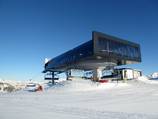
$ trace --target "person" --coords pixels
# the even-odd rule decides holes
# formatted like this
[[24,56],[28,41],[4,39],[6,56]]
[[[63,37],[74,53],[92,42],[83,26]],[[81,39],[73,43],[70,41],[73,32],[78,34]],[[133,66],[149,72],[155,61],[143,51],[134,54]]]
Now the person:
[[39,83],[36,91],[43,91],[43,88]]

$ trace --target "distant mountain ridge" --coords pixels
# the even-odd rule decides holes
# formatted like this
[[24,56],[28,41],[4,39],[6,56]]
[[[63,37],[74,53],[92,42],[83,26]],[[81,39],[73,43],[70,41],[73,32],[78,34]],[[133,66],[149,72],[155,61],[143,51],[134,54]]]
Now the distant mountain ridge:
[[11,92],[19,90],[25,88],[25,86],[26,84],[22,82],[10,80],[0,80],[0,93]]

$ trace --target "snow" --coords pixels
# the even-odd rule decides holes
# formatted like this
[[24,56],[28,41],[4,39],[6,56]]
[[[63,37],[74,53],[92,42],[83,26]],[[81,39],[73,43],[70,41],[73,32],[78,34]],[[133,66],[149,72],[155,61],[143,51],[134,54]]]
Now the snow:
[[148,80],[151,79],[146,76],[141,76],[143,77],[139,77],[138,80],[144,83],[151,84],[158,84],[158,81],[156,80]]
[[155,83],[149,83],[146,77],[142,77],[136,80],[130,81],[126,83],[119,82],[119,83],[114,82],[101,84],[92,82],[88,80],[82,80],[64,81],[44,90],[43,92],[31,92],[21,91],[5,94],[0,94],[0,119],[158,119],[158,85]]
[[158,78],[158,72],[154,72],[151,76],[153,78]]

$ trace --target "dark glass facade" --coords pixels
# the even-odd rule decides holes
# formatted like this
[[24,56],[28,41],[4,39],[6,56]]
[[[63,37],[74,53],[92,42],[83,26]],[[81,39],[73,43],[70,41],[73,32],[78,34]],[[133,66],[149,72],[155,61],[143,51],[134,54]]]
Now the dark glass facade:
[[99,37],[97,41],[97,46],[98,50],[97,48],[98,52],[99,52],[103,54],[107,53],[110,55],[108,56],[114,55],[120,57],[131,59],[141,60],[140,49],[139,45],[135,45],[132,43],[128,42],[124,42],[107,39],[108,38]]
[[69,64],[75,63],[81,60],[91,56],[93,55],[93,41],[91,40],[87,42],[67,52],[51,60],[52,61],[48,64],[48,68],[52,68],[52,67],[56,68],[57,67],[71,65]]

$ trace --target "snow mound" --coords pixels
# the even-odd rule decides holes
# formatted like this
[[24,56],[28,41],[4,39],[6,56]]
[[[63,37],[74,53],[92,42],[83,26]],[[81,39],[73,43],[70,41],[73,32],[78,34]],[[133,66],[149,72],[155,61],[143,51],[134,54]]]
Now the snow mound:
[[146,76],[142,76],[140,77],[136,80],[143,82],[143,83],[152,84],[158,84],[158,81],[156,80],[149,80],[151,79]]
[[118,88],[122,88],[130,85],[131,84],[123,83],[119,83],[115,82],[103,83],[93,82],[90,80],[77,79],[70,81],[66,81],[55,84],[57,85],[52,86],[52,88],[50,89],[56,90],[63,91],[61,90],[68,91],[89,91],[100,90],[111,89]]

